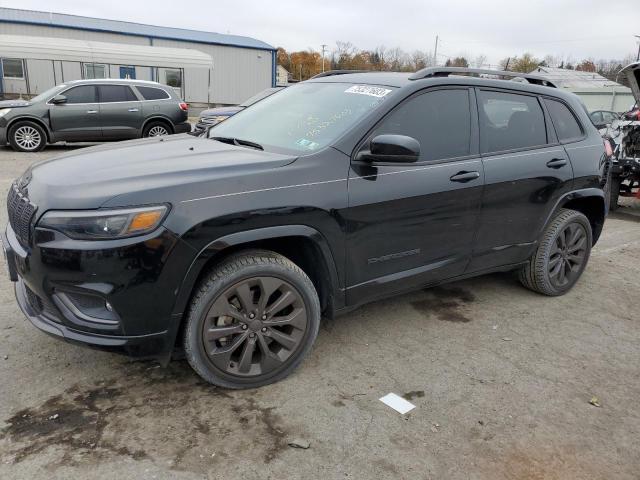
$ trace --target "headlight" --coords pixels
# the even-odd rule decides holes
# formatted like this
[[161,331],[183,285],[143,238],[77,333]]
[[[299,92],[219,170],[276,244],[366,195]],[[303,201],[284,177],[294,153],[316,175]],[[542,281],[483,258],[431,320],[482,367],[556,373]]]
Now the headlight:
[[73,239],[86,240],[97,240],[123,238],[149,233],[158,227],[168,211],[167,205],[114,210],[94,211],[50,211],[44,214],[37,226],[59,231]]
[[4,116],[10,112],[11,110],[11,108],[2,108],[4,109],[0,109],[0,118]]
[[219,123],[229,118],[228,116],[222,115],[217,115],[219,116],[214,116],[202,117],[200,121],[207,124],[212,125],[218,124]]

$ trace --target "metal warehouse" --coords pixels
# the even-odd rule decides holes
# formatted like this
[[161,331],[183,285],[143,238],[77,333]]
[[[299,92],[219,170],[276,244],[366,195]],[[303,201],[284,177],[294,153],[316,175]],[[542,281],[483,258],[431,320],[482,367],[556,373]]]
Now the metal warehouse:
[[197,107],[205,104],[228,105],[238,104],[261,90],[276,85],[276,50],[269,44],[247,37],[61,14],[5,8],[0,8],[0,75],[2,79],[0,94],[11,97],[16,95],[31,96],[63,81],[85,78],[133,78],[157,81],[174,87],[186,101]]

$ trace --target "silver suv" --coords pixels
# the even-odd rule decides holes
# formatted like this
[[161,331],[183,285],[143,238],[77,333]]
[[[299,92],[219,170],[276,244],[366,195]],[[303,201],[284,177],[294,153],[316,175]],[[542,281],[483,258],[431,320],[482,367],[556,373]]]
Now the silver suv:
[[70,81],[52,88],[27,101],[21,100],[0,101],[0,145],[10,144],[15,150],[27,152],[40,151],[48,144],[60,141],[79,142],[111,141],[189,132],[192,126],[187,122],[188,106],[176,94],[172,88],[155,82],[134,80],[105,79]]

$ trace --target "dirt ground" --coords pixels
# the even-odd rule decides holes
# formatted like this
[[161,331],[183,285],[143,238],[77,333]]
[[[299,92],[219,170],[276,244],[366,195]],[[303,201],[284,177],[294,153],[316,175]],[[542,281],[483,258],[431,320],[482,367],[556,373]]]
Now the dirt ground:
[[[333,321],[324,321],[314,351],[297,372],[283,382],[253,391],[230,392],[206,385],[195,376],[184,361],[173,362],[168,369],[63,343],[36,330],[19,312],[8,277],[0,273],[0,478],[262,479],[590,479],[640,479],[640,316],[640,204],[631,201],[608,221],[580,284],[564,297],[546,298],[523,289],[510,274],[492,275],[374,303]],[[3,193],[31,162],[69,150],[54,146],[39,154],[18,154],[0,146],[0,189]],[[403,416],[377,400],[390,392],[406,396],[417,408]],[[292,448],[290,441],[310,442],[309,449]],[[4,198],[0,207],[0,225],[6,224]]]

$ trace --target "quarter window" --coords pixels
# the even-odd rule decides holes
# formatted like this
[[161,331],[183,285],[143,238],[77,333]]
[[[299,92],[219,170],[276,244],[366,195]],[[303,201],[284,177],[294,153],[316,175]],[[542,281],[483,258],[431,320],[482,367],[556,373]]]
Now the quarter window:
[[389,114],[375,130],[371,137],[383,134],[396,134],[410,136],[419,141],[421,150],[420,161],[432,161],[465,156],[470,154],[470,141],[471,119],[468,89],[450,89],[433,91],[419,95],[401,105]]
[[89,63],[85,63],[84,65],[85,77],[83,78],[90,79],[100,79],[107,78],[107,66],[104,64]]
[[159,88],[150,87],[136,86],[137,89],[142,96],[146,100],[155,100],[166,99],[170,98],[167,92]]
[[100,102],[103,103],[124,102],[137,101],[137,99],[132,91],[128,86],[122,85],[101,85],[98,87],[100,96]]
[[545,102],[558,137],[559,141],[570,141],[578,139],[583,136],[583,131],[572,112],[570,111],[566,105],[558,101],[549,99],[545,99]]
[[2,69],[4,78],[9,78],[24,79],[24,63],[22,59],[12,59],[6,58],[2,60]]
[[82,86],[74,87],[62,93],[67,99],[67,104],[97,103],[96,92],[96,87],[92,85],[86,85]]
[[479,91],[481,139],[483,153],[495,152],[546,145],[547,141],[546,129],[543,111],[536,97],[524,95],[490,91]]

